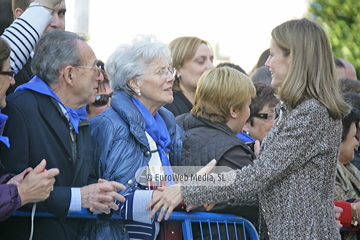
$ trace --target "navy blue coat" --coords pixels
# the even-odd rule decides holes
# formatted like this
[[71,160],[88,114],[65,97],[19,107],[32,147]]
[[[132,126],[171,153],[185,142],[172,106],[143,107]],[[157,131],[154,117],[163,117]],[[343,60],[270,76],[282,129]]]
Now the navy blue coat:
[[[87,121],[82,122],[79,127],[79,133],[76,140],[77,146],[77,158],[75,162],[72,157],[71,142],[69,124],[67,120],[57,108],[56,103],[52,101],[50,97],[32,91],[26,90],[11,94],[7,99],[7,107],[3,109],[3,113],[9,116],[8,120],[5,127],[4,135],[10,138],[11,147],[9,149],[2,145],[0,152],[0,158],[6,172],[18,174],[28,167],[36,167],[43,158],[47,160],[47,169],[54,168],[58,168],[60,173],[56,178],[54,189],[47,200],[37,203],[36,211],[50,212],[59,218],[40,218],[35,220],[34,235],[34,239],[75,239],[78,220],[74,219],[65,219],[70,205],[71,191],[71,187],[81,187],[90,183],[96,182],[97,178],[94,166],[92,145]],[[11,217],[7,220],[0,223],[0,227],[1,237],[5,239],[28,239],[30,234],[30,218]],[[31,211],[32,204],[28,204],[21,209]]]

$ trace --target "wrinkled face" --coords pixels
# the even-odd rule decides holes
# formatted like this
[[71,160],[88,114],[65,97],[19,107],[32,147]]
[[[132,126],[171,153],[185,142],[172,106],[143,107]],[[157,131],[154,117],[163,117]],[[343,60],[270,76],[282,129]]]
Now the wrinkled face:
[[95,97],[98,92],[98,82],[103,81],[103,76],[97,67],[97,59],[93,51],[90,46],[86,43],[78,40],[77,42],[82,58],[82,67],[75,67],[75,69],[73,79],[74,97],[76,97],[81,105],[80,107],[86,105],[95,101]]
[[148,109],[151,113],[155,113],[161,107],[168,103],[171,103],[173,100],[173,93],[172,89],[174,78],[173,74],[168,71],[169,67],[169,63],[164,56],[159,59],[159,60],[149,65],[145,68],[144,73],[137,81],[138,86],[142,96],[135,95]]
[[43,35],[53,30],[58,29],[65,30],[65,17],[66,9],[65,0],[58,5],[57,5],[52,13],[52,18],[51,22],[47,27],[44,32]]
[[247,128],[250,135],[254,140],[257,140],[262,141],[265,137],[268,131],[272,128],[275,121],[275,107],[270,107],[267,103],[259,112],[259,114],[268,114],[268,118],[266,119],[258,117],[253,117],[253,125],[250,124],[250,122],[246,123]]
[[210,49],[206,44],[202,43],[198,48],[193,58],[189,61],[185,62],[181,68],[177,69],[177,75],[181,76],[180,87],[182,90],[186,89],[188,91],[195,92],[197,85],[198,81],[202,74],[205,70],[213,67],[213,54]]
[[290,64],[290,55],[285,57],[284,56],[282,51],[273,39],[271,39],[270,48],[270,54],[265,64],[269,69],[271,73],[272,80],[271,85],[275,87],[279,87],[285,79],[287,76],[289,70]]
[[[92,117],[97,115],[101,113],[109,106],[110,106],[111,98],[109,98],[109,100],[107,104],[103,106],[96,106],[92,104],[89,105],[89,111],[88,118],[90,119]],[[105,83],[101,85],[103,86],[98,88],[99,90],[98,94],[111,94],[112,92],[111,88],[110,88],[109,84]]]
[[[0,109],[5,108],[6,104],[6,100],[5,102],[6,96],[6,92],[11,85],[15,84],[15,82],[14,78],[7,75],[0,74]],[[10,58],[7,58],[3,63],[3,69],[0,70],[4,71],[10,71]]]
[[352,123],[351,125],[348,133],[345,140],[341,142],[340,149],[339,161],[343,164],[346,164],[351,162],[354,158],[354,150],[358,148],[359,144],[359,143],[356,137],[357,130],[356,129],[355,123]]

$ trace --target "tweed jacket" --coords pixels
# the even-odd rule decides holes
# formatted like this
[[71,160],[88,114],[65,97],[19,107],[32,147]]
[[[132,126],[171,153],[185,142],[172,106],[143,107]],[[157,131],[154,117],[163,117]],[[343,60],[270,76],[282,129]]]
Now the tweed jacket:
[[[342,125],[340,120],[334,120],[329,114],[326,108],[314,99],[306,99],[294,109],[290,109],[286,104],[280,102],[280,115],[274,126],[269,132],[263,142],[258,161],[256,159],[253,166],[247,166],[241,169],[225,173],[225,181],[194,181],[183,183],[182,190],[186,205],[191,205],[212,202],[227,201],[232,204],[243,204],[250,201],[254,193],[258,193],[262,217],[265,221],[268,228],[269,239],[340,239],[340,235],[335,223],[333,202],[336,166],[341,138]],[[263,238],[266,233],[261,226],[260,233]]]

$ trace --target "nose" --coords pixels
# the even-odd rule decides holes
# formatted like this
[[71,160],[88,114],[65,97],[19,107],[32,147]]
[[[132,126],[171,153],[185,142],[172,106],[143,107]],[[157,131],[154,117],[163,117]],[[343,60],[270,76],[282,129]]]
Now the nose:
[[14,85],[15,84],[15,80],[14,77],[11,77],[10,82],[10,86]]
[[269,61],[270,57],[270,56],[269,56],[266,61],[265,64],[265,66],[270,68],[270,64],[269,66],[270,60]]
[[207,65],[206,69],[210,69],[214,67],[213,62],[209,60]]
[[356,150],[359,146],[359,142],[355,137],[356,146],[355,144],[355,148]]
[[60,20],[58,15],[56,11],[54,11],[52,15],[52,20],[50,24],[50,26],[56,29],[60,28]]

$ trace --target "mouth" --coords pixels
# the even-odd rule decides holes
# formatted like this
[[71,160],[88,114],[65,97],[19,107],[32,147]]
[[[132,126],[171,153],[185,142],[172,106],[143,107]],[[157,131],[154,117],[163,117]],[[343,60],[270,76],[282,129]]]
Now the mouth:
[[172,87],[168,87],[170,88],[166,88],[164,91],[168,92],[172,92]]
[[270,69],[269,69],[272,79],[274,76],[274,72]]

